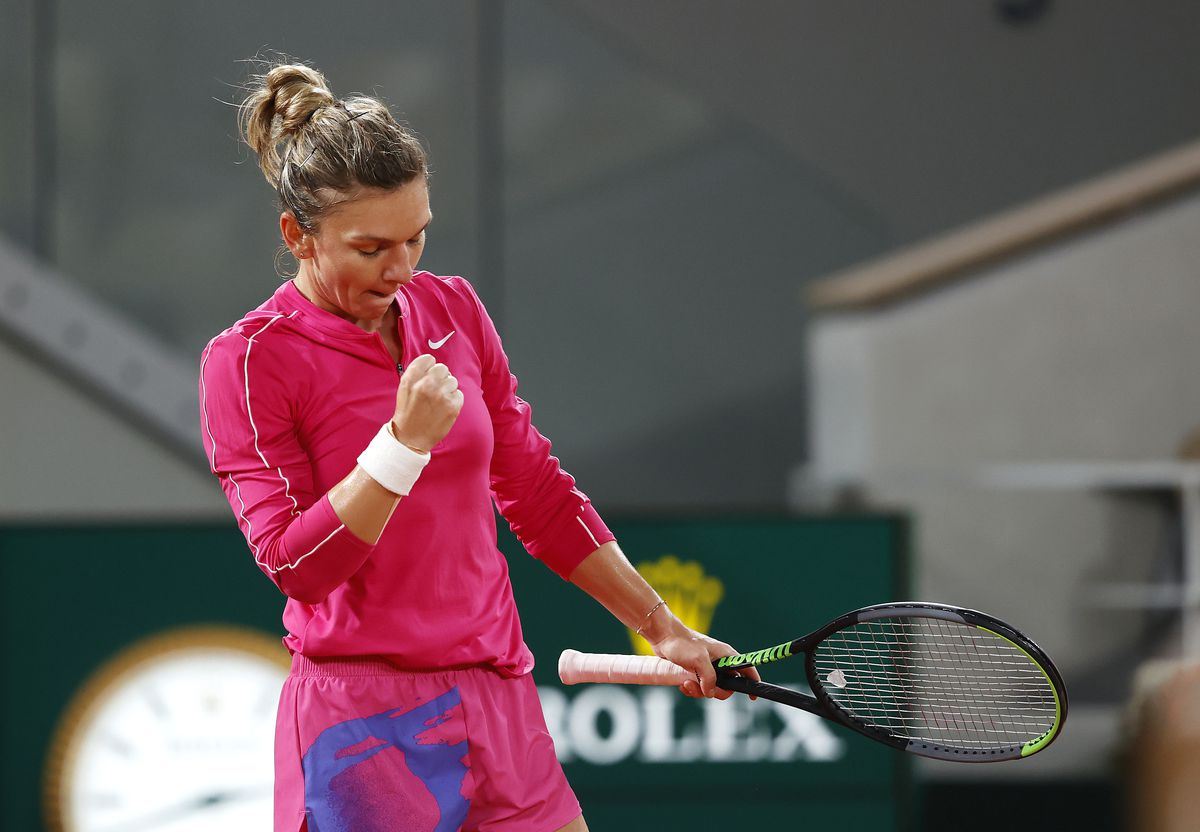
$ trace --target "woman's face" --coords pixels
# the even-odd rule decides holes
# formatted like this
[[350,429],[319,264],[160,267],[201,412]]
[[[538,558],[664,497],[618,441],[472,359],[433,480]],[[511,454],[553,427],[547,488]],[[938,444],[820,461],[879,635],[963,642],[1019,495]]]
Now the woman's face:
[[411,279],[424,247],[426,229],[432,219],[427,185],[422,177],[393,190],[363,190],[321,218],[316,234],[304,233],[290,213],[281,216],[281,227],[285,240],[300,264],[296,280],[297,288],[319,307],[338,315],[370,331],[377,329],[392,303],[399,288]]

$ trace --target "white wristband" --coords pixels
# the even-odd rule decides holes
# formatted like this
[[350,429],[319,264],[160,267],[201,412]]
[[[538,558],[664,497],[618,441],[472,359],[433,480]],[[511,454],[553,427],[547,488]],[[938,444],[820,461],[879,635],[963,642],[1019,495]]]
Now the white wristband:
[[364,451],[357,458],[358,465],[387,490],[402,496],[407,496],[431,457],[429,453],[418,453],[397,440],[390,431],[390,423],[385,423]]

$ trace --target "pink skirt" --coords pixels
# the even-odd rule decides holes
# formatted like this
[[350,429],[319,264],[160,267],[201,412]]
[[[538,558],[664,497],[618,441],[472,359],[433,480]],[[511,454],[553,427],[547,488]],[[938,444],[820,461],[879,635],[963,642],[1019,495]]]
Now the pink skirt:
[[371,658],[309,659],[296,654],[282,692],[277,719],[275,750],[275,832],[374,832],[451,832],[455,830],[553,832],[582,814],[558,762],[531,676],[506,678],[485,667],[433,672],[402,672],[386,661]]

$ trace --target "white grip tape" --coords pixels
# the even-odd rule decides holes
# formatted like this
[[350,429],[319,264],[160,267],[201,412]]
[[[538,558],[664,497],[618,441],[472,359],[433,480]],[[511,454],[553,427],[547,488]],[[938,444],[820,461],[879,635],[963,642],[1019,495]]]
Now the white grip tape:
[[364,451],[357,458],[358,465],[382,486],[393,493],[406,496],[431,458],[429,453],[418,453],[397,440],[390,431],[390,423],[385,423]]
[[568,648],[560,656],[558,670],[561,681],[566,685],[588,682],[676,686],[696,678],[695,674],[667,660],[653,656],[582,653]]

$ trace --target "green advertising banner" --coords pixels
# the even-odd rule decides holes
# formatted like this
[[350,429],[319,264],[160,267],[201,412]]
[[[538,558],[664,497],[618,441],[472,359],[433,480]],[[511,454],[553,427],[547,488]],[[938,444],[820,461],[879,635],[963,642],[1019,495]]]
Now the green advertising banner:
[[[556,676],[557,657],[564,648],[603,653],[648,652],[648,646],[600,607],[529,558],[511,538],[504,543],[527,640],[538,660],[534,673],[558,752],[593,829],[644,828],[639,824],[623,827],[620,822],[647,810],[661,818],[698,821],[718,811],[745,823],[836,824],[845,829],[899,829],[907,792],[907,762],[902,755],[803,711],[738,695],[724,702],[688,699],[673,688],[608,685],[563,686]],[[616,518],[610,525],[625,552],[685,622],[744,651],[767,647],[796,637],[855,607],[896,599],[906,594],[905,526],[895,518],[649,518]],[[806,691],[801,658],[763,669],[764,679]]]
[[[0,528],[0,637],[8,661],[0,706],[0,726],[6,750],[1,766],[0,829],[71,828],[56,818],[43,774],[62,764],[51,744],[85,731],[77,725],[80,704],[124,678],[129,691],[110,695],[113,723],[97,719],[101,751],[127,766],[141,751],[103,735],[103,725],[119,726],[125,695],[161,720],[191,708],[188,727],[172,735],[171,754],[219,766],[250,731],[269,731],[273,702],[262,690],[276,684],[285,654],[277,648],[283,599],[255,567],[233,523],[216,525],[98,526],[13,526]],[[732,823],[770,823],[784,829],[826,823],[849,829],[898,830],[907,811],[908,767],[902,756],[803,712],[738,695],[726,702],[690,700],[671,688],[559,684],[555,664],[563,648],[614,654],[648,649],[597,604],[528,556],[505,528],[501,536],[528,642],[538,659],[535,678],[561,759],[593,830],[674,829],[723,818]],[[897,518],[644,518],[609,519],[626,553],[686,622],[744,650],[769,646],[802,634],[849,608],[905,596],[905,524]],[[152,788],[151,781],[128,778],[95,794],[98,806],[134,800]],[[187,704],[188,675],[210,666],[232,674],[231,682],[204,686],[202,701]],[[803,688],[801,659],[764,672],[769,681]],[[224,713],[238,712],[246,727],[223,735],[220,728]],[[155,701],[145,690],[169,691],[180,684],[183,696]]]

